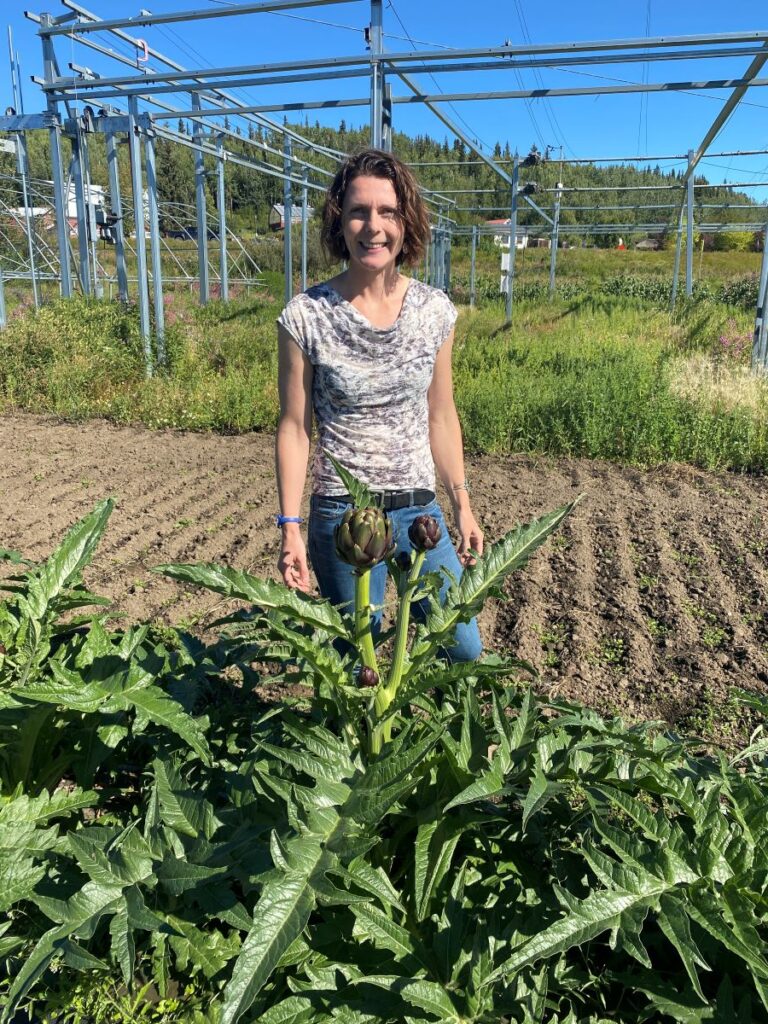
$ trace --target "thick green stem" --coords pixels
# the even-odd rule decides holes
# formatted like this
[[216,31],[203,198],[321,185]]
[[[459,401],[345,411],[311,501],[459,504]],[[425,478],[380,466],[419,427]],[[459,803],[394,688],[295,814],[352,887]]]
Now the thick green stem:
[[[400,598],[396,623],[394,653],[386,685],[380,688],[376,696],[375,709],[377,716],[381,716],[386,710],[395,698],[401,682],[407,650],[407,642],[410,619],[411,605],[426,554],[423,550],[416,553],[407,583]],[[378,752],[381,748],[382,741],[387,742],[391,737],[391,719],[374,729],[374,743],[378,743]]]
[[378,669],[372,633],[372,622],[370,602],[370,569],[356,575],[355,584],[355,642],[363,664],[378,673]]

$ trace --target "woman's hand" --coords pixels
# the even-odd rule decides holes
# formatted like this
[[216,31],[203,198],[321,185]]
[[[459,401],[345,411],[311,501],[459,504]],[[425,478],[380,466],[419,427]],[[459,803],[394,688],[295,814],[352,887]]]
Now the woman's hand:
[[307,593],[310,588],[309,571],[305,543],[296,524],[287,524],[284,528],[278,566],[284,583],[289,587]]
[[474,551],[478,556],[483,554],[483,532],[469,506],[455,510],[456,525],[459,535],[459,542],[457,546],[457,553],[461,564],[465,567],[475,564],[477,558],[470,552]]

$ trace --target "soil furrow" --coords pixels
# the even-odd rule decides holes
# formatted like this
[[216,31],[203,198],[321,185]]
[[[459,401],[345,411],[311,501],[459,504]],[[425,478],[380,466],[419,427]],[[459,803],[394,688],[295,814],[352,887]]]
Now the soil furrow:
[[[480,621],[487,648],[525,656],[541,670],[541,690],[634,718],[659,716],[715,737],[728,737],[729,693],[734,685],[768,693],[768,480],[673,466],[646,471],[586,460],[471,456],[466,460],[474,510],[490,544],[519,523],[529,522],[584,493],[583,501],[524,569],[507,581],[505,601],[489,601]],[[0,544],[43,558],[68,528],[107,493],[118,496],[111,523],[85,579],[95,591],[112,597],[128,623],[152,618],[168,625],[224,613],[219,596],[148,573],[149,566],[168,561],[214,561],[275,579],[279,537],[270,519],[276,509],[271,436],[254,434],[234,437],[117,427],[100,421],[74,424],[43,417],[12,415],[0,419],[6,459],[0,484],[6,527]]]

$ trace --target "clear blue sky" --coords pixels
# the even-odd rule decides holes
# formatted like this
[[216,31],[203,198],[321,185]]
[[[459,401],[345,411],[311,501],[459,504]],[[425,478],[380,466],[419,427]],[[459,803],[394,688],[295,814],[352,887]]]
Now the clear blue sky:
[[[655,0],[599,0],[593,2],[510,0],[384,0],[385,46],[390,50],[496,46],[505,43],[636,38],[648,35],[686,35],[768,28],[768,7],[758,0],[676,0],[672,3]],[[729,94],[724,90],[709,89],[697,94],[573,97],[525,102],[520,100],[461,102],[445,111],[490,151],[497,140],[525,154],[531,144],[564,146],[566,157],[680,154],[698,145]],[[154,47],[188,67],[220,66],[365,52],[362,30],[369,20],[369,3],[362,2],[296,9],[290,16],[267,13],[132,30]],[[568,71],[555,69],[419,75],[420,84],[428,92],[457,92],[544,87],[576,87],[600,82],[681,81],[740,77],[752,58],[581,66]],[[711,148],[720,151],[768,148],[768,88],[752,88]],[[24,6],[37,10],[34,0],[3,0],[2,8],[21,59],[26,113],[42,109],[42,95],[28,77],[41,72],[41,53],[35,26],[23,17]],[[251,103],[365,96],[368,84],[360,80],[306,83],[237,93]],[[220,6],[215,0],[87,0],[82,5],[104,18],[137,15],[143,4],[153,12]],[[700,170],[712,181],[768,181],[768,155],[704,160]],[[395,128],[410,134],[428,133],[441,140],[448,132],[427,109],[413,106],[395,106]],[[71,59],[104,73],[119,74],[124,70],[101,56],[61,37],[56,48],[63,71]],[[349,126],[367,123],[366,108],[308,112],[309,120],[336,125],[343,116]],[[10,74],[3,58],[0,91],[3,109],[10,101]],[[58,0],[38,1],[55,15],[64,11]],[[753,192],[760,201],[768,199],[767,187]],[[187,104],[183,98],[171,97],[169,101]],[[395,83],[395,93],[407,91]]]

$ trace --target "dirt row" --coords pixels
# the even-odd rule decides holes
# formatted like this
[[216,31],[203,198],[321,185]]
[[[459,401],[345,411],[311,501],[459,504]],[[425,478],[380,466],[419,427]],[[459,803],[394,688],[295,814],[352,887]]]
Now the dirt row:
[[[768,693],[768,479],[709,473],[677,465],[647,472],[590,461],[518,458],[469,458],[474,507],[489,540],[582,494],[583,500],[561,529],[523,570],[507,581],[507,601],[492,601],[482,614],[481,629],[488,649],[518,653],[538,667],[542,692],[583,701],[605,712],[618,712],[631,720],[661,718],[677,727],[728,743],[745,731],[746,719],[730,695],[734,685]],[[227,608],[215,594],[191,591],[148,571],[161,562],[214,561],[273,576],[279,536],[273,524],[275,502],[271,437],[256,434],[232,437],[116,427],[102,422],[71,424],[33,415],[0,417],[1,464],[0,495],[5,513],[0,545],[42,559],[71,524],[107,495],[116,498],[116,510],[86,580],[96,591],[110,597],[127,622],[147,619],[202,628]]]

